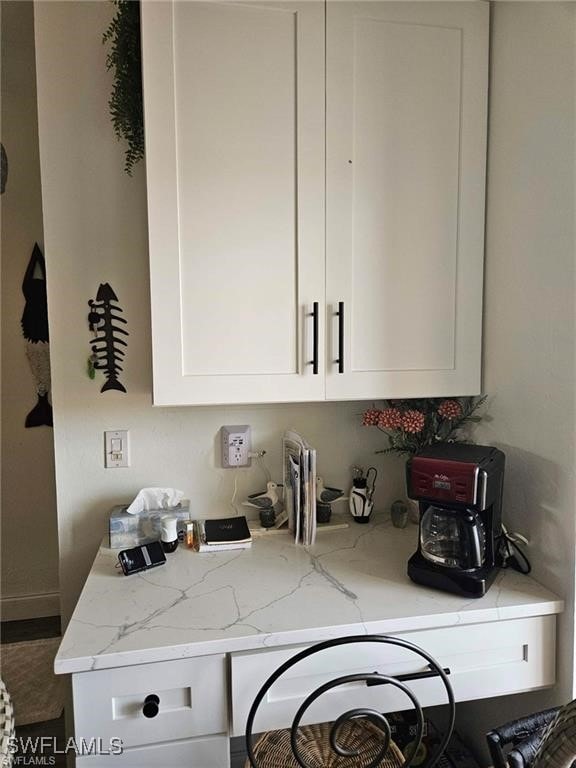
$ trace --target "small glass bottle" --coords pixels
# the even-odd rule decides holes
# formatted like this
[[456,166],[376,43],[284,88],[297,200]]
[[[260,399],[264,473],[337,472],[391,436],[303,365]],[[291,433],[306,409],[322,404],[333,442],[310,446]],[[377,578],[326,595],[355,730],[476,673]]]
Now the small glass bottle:
[[186,546],[190,549],[194,548],[195,542],[195,537],[194,533],[195,527],[193,520],[188,520],[190,521],[186,521],[185,528],[185,542]]
[[161,517],[161,541],[164,552],[171,553],[175,551],[178,545],[177,518],[168,516]]

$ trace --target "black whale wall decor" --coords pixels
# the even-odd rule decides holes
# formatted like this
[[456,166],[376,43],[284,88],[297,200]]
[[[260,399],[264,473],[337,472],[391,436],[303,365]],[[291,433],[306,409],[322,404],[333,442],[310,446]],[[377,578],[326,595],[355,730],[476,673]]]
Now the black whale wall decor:
[[53,426],[52,406],[48,400],[48,394],[51,384],[50,359],[45,262],[42,252],[36,242],[21,286],[26,301],[21,320],[22,334],[26,340],[26,354],[35,382],[38,399],[36,404],[26,417],[25,427]]

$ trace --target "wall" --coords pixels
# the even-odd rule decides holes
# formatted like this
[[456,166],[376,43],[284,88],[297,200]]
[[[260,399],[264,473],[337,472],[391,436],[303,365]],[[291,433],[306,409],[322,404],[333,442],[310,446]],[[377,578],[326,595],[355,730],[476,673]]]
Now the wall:
[[[372,451],[382,443],[377,432],[359,428],[360,404],[159,409],[152,408],[144,174],[140,166],[132,180],[123,174],[123,148],[113,137],[106,106],[111,80],[106,72],[100,36],[112,13],[107,2],[40,2],[36,6],[40,133],[52,344],[61,572],[65,614],[70,612],[99,541],[105,532],[107,508],[145,485],[174,485],[191,497],[194,509],[206,515],[227,512],[233,486],[233,475],[215,468],[215,436],[221,423],[252,423],[257,446],[269,449],[269,466],[278,476],[280,434],[287,425],[301,429],[320,450],[320,470],[332,485],[346,482],[350,463],[373,461]],[[574,561],[574,318],[573,265],[574,7],[568,3],[499,3],[494,7],[486,278],[485,391],[492,393],[490,408],[493,419],[483,432],[484,440],[500,445],[508,455],[506,519],[531,537],[535,575],[567,599],[567,610],[560,627],[560,688],[552,694],[559,700],[572,696]],[[124,308],[131,334],[124,377],[129,392],[99,394],[99,385],[84,374],[88,345],[86,303],[103,281],[111,281]],[[476,732],[502,721],[519,709],[534,710],[545,699],[539,694],[494,702],[470,712],[471,705],[460,708],[462,722],[474,722]],[[128,427],[132,437],[132,467],[124,470],[103,470],[103,430]],[[401,463],[377,458],[382,473],[380,505],[402,493]],[[261,485],[262,476],[256,468],[240,474],[239,497]]]
[[[280,475],[280,436],[287,426],[301,430],[319,450],[319,471],[330,485],[348,484],[352,463],[378,463],[381,481],[377,502],[381,505],[402,494],[402,462],[396,459],[383,460],[372,453],[384,443],[382,434],[359,426],[362,407],[359,403],[235,407],[155,408],[151,406],[151,363],[145,179],[141,165],[130,179],[123,171],[123,147],[114,139],[107,104],[112,78],[106,71],[101,35],[111,19],[111,5],[99,2],[39,2],[35,6],[40,137],[51,331],[62,595],[64,615],[70,613],[106,527],[107,513],[112,504],[129,499],[143,486],[174,486],[191,498],[193,511],[203,515],[221,515],[229,512],[234,480],[233,472],[216,468],[216,434],[223,423],[251,423],[256,447],[268,450],[267,463],[275,479]],[[111,283],[126,314],[130,336],[123,378],[129,394],[99,391],[102,380],[90,381],[85,373],[89,339],[86,318],[88,300],[105,280]],[[131,430],[131,468],[103,469],[103,431],[109,429]],[[260,488],[265,477],[257,467],[239,471],[238,499]]]
[[26,415],[36,403],[35,386],[25,353],[25,344],[20,324],[24,303],[21,285],[35,241],[43,245],[43,233],[36,100],[33,13],[33,2],[2,2],[2,141],[8,153],[9,175],[6,190],[1,199],[2,211],[2,371],[1,386],[2,408],[2,584],[2,615],[4,619],[21,618],[58,613],[58,561],[53,432],[49,427],[26,429],[24,425]]
[[555,691],[460,708],[460,715],[481,731],[549,704],[569,701],[574,695],[575,457],[575,232],[575,182],[576,6],[571,3],[498,2],[493,5],[492,30],[486,259],[484,352],[484,390],[491,394],[491,422],[482,427],[477,438],[500,446],[508,456],[504,515],[511,528],[523,532],[532,541],[529,550],[535,577],[566,599],[566,612],[560,620],[558,639],[558,686]]

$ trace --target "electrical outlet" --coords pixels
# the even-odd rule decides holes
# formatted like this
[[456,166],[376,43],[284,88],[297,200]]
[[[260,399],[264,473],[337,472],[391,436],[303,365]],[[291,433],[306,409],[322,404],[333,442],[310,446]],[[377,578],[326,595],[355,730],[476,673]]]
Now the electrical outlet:
[[129,467],[129,442],[128,438],[129,434],[128,430],[118,430],[114,431],[105,431],[105,468],[116,468]]
[[232,426],[222,426],[221,431],[222,465],[225,468],[246,467],[251,466],[251,459],[249,456],[251,449],[251,429],[249,425],[236,425]]

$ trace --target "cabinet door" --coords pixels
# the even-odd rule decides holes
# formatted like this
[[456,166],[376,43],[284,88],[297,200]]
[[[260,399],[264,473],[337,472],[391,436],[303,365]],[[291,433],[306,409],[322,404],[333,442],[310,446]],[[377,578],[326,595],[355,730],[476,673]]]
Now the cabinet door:
[[[481,337],[488,57],[488,3],[479,2],[327,2],[327,254],[328,368],[326,388],[328,399],[470,395],[481,391]],[[342,342],[343,373],[335,362],[340,356],[337,310],[341,301],[344,309]]]
[[[143,67],[151,281],[154,399],[156,405],[265,402],[324,399],[324,371],[313,372],[313,303],[318,302],[319,318],[324,319],[324,5],[320,2],[289,2],[227,3],[213,2],[143,2],[142,7]],[[325,360],[323,338],[318,338],[318,360]]]

